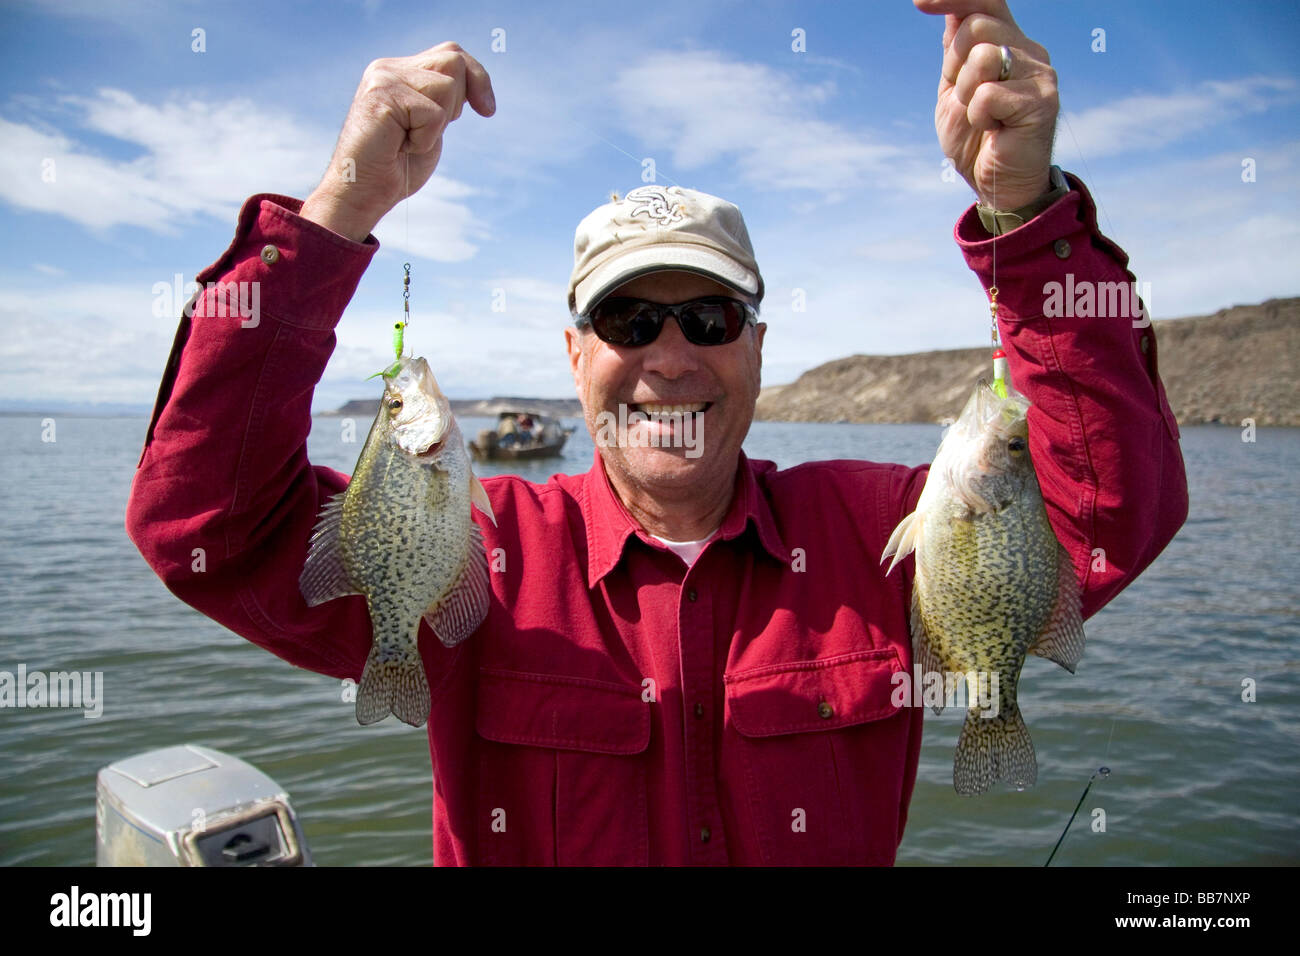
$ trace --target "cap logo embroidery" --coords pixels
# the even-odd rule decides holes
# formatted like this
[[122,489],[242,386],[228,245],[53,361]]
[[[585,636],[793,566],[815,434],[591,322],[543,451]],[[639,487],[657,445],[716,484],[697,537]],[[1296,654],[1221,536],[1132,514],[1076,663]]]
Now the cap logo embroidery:
[[631,190],[624,198],[624,202],[631,202],[635,204],[628,218],[633,218],[643,212],[650,220],[666,226],[674,222],[682,221],[685,217],[681,203],[672,200],[663,187],[645,186]]

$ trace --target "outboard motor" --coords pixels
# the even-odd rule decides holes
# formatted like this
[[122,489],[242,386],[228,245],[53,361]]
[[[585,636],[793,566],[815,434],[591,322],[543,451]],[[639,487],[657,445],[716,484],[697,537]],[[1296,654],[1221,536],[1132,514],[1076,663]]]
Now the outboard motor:
[[96,804],[97,866],[312,866],[303,835],[284,790],[269,777],[237,757],[189,743],[150,751],[110,764],[98,773]]

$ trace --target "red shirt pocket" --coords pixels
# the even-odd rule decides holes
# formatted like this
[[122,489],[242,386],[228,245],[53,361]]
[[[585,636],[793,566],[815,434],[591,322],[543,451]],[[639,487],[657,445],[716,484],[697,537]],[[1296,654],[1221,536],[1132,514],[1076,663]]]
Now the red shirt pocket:
[[514,865],[645,865],[648,861],[648,823],[645,755],[650,739],[650,705],[641,699],[641,688],[582,678],[486,669],[480,669],[476,721],[480,742],[478,828],[480,857],[483,863]]
[[891,701],[895,674],[905,672],[896,652],[890,647],[810,660],[769,665],[724,676],[727,699],[727,734],[724,761],[740,769],[763,863],[779,865],[838,864],[892,864],[896,852],[908,739],[908,715]]

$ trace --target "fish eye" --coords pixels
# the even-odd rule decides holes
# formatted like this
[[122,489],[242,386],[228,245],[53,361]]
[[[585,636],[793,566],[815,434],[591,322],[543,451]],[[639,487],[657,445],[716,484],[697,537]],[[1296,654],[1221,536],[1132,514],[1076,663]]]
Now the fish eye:
[[387,407],[391,413],[396,413],[403,407],[403,403],[401,399],[395,397],[388,400]]
[[1026,442],[1024,438],[1017,436],[1010,439],[1007,446],[1012,453],[1019,453],[1024,451],[1026,447]]

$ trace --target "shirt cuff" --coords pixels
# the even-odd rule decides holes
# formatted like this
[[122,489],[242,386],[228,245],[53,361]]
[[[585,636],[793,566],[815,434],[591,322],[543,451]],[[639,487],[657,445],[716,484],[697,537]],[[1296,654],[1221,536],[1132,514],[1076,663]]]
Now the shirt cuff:
[[200,284],[215,280],[241,265],[239,279],[258,282],[260,312],[282,323],[306,329],[329,330],[336,326],[380,243],[371,235],[363,242],[353,241],[299,215],[303,201],[277,194],[256,194],[242,205],[233,242],[218,260],[195,277]]
[[[1122,269],[1126,267],[1130,257],[1120,247],[1098,232],[1095,203],[1080,179],[1065,172],[1070,191],[1038,215],[1018,228],[997,237],[990,237],[979,219],[975,203],[959,219],[954,230],[954,237],[972,271],[976,273],[985,290],[996,284],[998,288],[999,319],[1014,321],[1042,316],[1045,299],[1043,281],[1065,277],[1067,272],[1075,271],[1075,261],[1096,246],[1109,253]],[[1088,267],[1080,261],[1078,272]],[[996,247],[996,277],[994,271]]]

